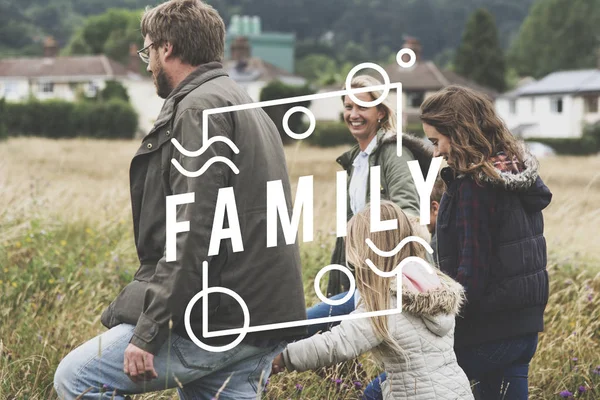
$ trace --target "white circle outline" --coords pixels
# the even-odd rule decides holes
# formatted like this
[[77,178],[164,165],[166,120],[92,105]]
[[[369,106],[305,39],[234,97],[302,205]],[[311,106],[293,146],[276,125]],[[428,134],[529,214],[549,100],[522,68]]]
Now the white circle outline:
[[[248,332],[250,316],[248,307],[245,301],[234,291],[223,287],[212,287],[199,292],[191,299],[186,308],[184,316],[184,323],[186,331],[190,338],[197,346],[206,351],[213,352],[222,352],[227,351],[235,347],[244,339]],[[208,345],[199,340],[192,330],[190,320],[192,308],[201,298],[212,293],[223,293],[231,296],[240,304],[244,317],[243,327],[239,337],[231,343],[224,346],[214,346]]]
[[[364,107],[374,107],[380,104],[384,101],[388,94],[390,89],[390,80],[389,76],[386,72],[380,65],[373,63],[369,62],[365,62],[353,67],[346,77],[345,87],[348,95],[353,102],[358,105]],[[361,70],[366,68],[370,68],[375,70],[380,73],[383,78],[384,82],[385,88],[381,96],[373,101],[367,102],[361,100],[356,97],[351,91],[351,82],[357,72]]]
[[[324,303],[334,306],[341,305],[343,304],[352,298],[354,294],[356,285],[355,284],[355,279],[351,271],[347,268],[341,265],[337,264],[330,264],[322,269],[318,272],[315,278],[314,285],[315,292],[320,300]],[[350,282],[350,286],[347,294],[343,298],[336,300],[329,299],[323,295],[320,289],[320,281],[325,273],[326,273],[332,270],[337,270],[343,273],[348,277]]]
[[[412,49],[408,48],[404,48],[399,51],[398,52],[396,56],[396,60],[399,66],[403,68],[411,68],[416,62],[416,55],[414,51]],[[404,62],[402,59],[403,54],[404,55],[409,55],[410,59],[408,62]]]
[[[314,132],[316,125],[316,120],[314,115],[308,108],[300,106],[296,106],[291,108],[284,114],[282,124],[283,124],[283,128],[287,135],[294,139],[301,140],[306,138],[310,136]],[[308,116],[309,120],[309,126],[306,132],[299,134],[292,131],[289,127],[289,119],[291,115],[296,112],[301,112]]]

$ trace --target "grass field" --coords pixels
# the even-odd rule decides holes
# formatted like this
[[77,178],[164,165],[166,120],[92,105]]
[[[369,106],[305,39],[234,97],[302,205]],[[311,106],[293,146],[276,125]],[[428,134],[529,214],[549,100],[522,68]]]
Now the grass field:
[[[52,399],[52,377],[58,362],[69,350],[104,330],[99,321],[100,313],[131,278],[137,267],[131,225],[128,179],[129,161],[139,145],[137,141],[52,140],[16,138],[0,143],[0,399]],[[551,295],[546,314],[546,332],[541,335],[538,350],[530,372],[531,399],[561,398],[560,392],[568,390],[577,398],[600,399],[600,255],[597,242],[600,231],[600,156],[583,158],[558,157],[541,160],[541,175],[554,194],[552,203],[544,213],[551,279]],[[286,148],[289,170],[293,183],[302,175],[314,175],[315,241],[301,245],[307,304],[314,302],[313,278],[319,269],[328,264],[335,228],[335,173],[339,168],[333,160],[345,149],[315,149],[299,145]],[[311,373],[278,375],[272,378],[264,394],[264,399],[354,399],[378,367],[366,356],[359,361]],[[162,395],[152,394],[137,397],[141,399],[168,399],[177,397],[171,392]]]

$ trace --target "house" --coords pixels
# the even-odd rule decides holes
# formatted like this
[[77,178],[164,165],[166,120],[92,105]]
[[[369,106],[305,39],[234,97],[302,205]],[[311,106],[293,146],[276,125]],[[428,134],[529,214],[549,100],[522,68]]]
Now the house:
[[306,84],[306,79],[295,75],[259,57],[253,55],[254,50],[248,37],[238,36],[232,43],[229,51],[230,57],[223,62],[224,67],[227,71],[230,77],[246,90],[254,102],[258,102],[263,87],[273,80],[279,80],[286,84],[294,86],[301,86]]
[[514,135],[524,138],[533,137],[556,138],[577,138],[582,136],[586,124],[592,124],[600,122],[599,102],[600,98],[600,61],[597,69],[576,70],[555,72],[550,74],[538,81],[531,82],[520,87],[497,98],[495,103],[496,109]]
[[86,96],[92,97],[104,88],[106,81],[115,80],[124,85],[128,92],[131,104],[138,113],[140,132],[146,133],[151,129],[164,101],[157,96],[153,81],[150,77],[140,75],[137,71],[140,71],[139,61],[135,46],[130,48],[130,65],[127,67],[103,55],[67,56],[58,56],[58,47],[53,38],[46,38],[44,45],[44,57],[10,58],[0,60],[0,97],[4,97],[7,101],[18,102],[25,101],[31,96],[41,100],[54,99],[60,99],[68,101],[74,101],[80,92]]
[[225,41],[225,59],[233,59],[232,49],[235,45],[236,40],[241,37],[246,39],[252,51],[253,56],[279,68],[290,74],[294,74],[295,42],[295,35],[292,33],[270,32],[263,32],[261,26],[261,21],[259,17],[241,16],[233,15],[227,30]]
[[[391,83],[402,82],[403,110],[403,127],[414,124],[420,124],[419,116],[421,103],[432,94],[449,85],[454,84],[466,86],[485,94],[494,99],[498,94],[495,90],[482,86],[449,70],[440,68],[431,61],[422,60],[422,46],[416,38],[406,37],[402,48],[409,48],[414,51],[416,58],[415,64],[409,68],[404,68],[395,63],[383,67],[390,79]],[[343,111],[342,102],[332,100],[327,103],[319,103],[310,107],[315,114],[316,119],[329,120],[340,120],[340,115]],[[376,71],[364,70],[368,74],[373,76],[383,82],[383,78]],[[388,95],[395,105],[395,90],[391,90]],[[324,89],[320,92],[330,91],[325,89],[341,90],[343,84],[337,86]]]

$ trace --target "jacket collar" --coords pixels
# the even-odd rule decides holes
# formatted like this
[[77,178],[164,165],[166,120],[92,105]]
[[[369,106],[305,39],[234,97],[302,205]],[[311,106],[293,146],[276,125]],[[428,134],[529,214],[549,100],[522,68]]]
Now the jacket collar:
[[179,101],[193,90],[207,81],[219,76],[228,76],[227,72],[223,69],[222,64],[218,62],[209,62],[211,63],[202,64],[193,71],[174,89],[172,91],[166,99],[153,127],[149,134],[153,133],[157,129],[166,124],[172,117],[176,106]]
[[[361,150],[356,143],[350,150],[344,153],[336,159],[336,162],[342,166],[346,170],[348,170],[354,160]],[[372,154],[376,154],[387,132],[380,128],[376,135],[377,140],[375,145],[370,149],[369,156]]]
[[[433,150],[432,146],[429,142],[414,136],[411,134],[402,134],[402,145],[412,152],[416,160],[418,160],[423,176],[427,176],[432,157],[433,157]],[[377,144],[370,154],[376,154],[382,146],[389,144],[395,144],[397,140],[397,136],[396,132],[379,130],[377,134]],[[347,171],[351,165],[352,161],[360,151],[358,145],[356,144],[349,150],[336,159],[336,162],[342,166]]]

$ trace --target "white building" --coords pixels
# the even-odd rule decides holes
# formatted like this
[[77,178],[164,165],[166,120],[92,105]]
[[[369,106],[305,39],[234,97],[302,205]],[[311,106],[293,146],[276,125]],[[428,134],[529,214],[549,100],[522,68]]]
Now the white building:
[[60,99],[68,101],[74,101],[80,92],[86,96],[92,97],[105,87],[106,82],[110,80],[118,81],[127,89],[131,104],[138,114],[139,120],[139,130],[141,134],[145,134],[151,129],[164,101],[158,97],[154,84],[151,78],[132,71],[140,71],[139,59],[134,46],[130,52],[130,66],[127,67],[103,55],[69,56],[56,56],[58,49],[54,40],[48,37],[45,43],[45,57],[28,57],[0,59],[0,98],[4,97],[8,102],[20,102],[25,101],[31,96],[41,100],[54,99]]
[[497,112],[502,117],[513,134],[524,138],[533,137],[558,138],[581,137],[586,124],[593,124],[600,121],[600,114],[598,105],[600,94],[600,69],[563,71],[552,73],[540,80],[526,84],[497,98],[495,104]]

